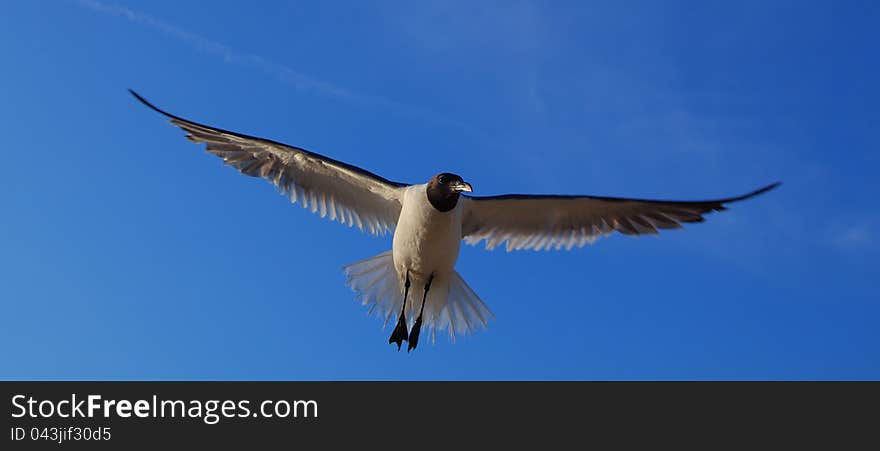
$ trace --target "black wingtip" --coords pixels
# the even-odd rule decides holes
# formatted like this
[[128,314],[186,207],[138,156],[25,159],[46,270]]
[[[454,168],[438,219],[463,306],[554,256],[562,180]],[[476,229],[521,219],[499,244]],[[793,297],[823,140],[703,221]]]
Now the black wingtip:
[[749,197],[759,195],[765,193],[774,189],[778,187],[783,183],[779,181],[777,181],[757,190],[752,193],[748,194]]
[[127,88],[128,92],[141,102],[151,107],[153,107],[153,105],[151,104],[134,90],[130,88]]
[[175,116],[159,108],[148,101],[143,97],[135,91],[129,87],[128,92],[131,94],[139,101],[151,109],[167,117],[175,118]]
[[730,199],[722,203],[738,202],[739,201],[748,199],[762,194],[772,190],[776,188],[783,183],[778,181],[751,192],[735,198]]

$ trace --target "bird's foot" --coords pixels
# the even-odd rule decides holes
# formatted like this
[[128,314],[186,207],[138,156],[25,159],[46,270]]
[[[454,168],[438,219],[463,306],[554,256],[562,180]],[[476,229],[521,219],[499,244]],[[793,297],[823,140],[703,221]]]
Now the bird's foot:
[[416,321],[410,333],[408,340],[409,344],[408,345],[408,352],[416,348],[417,347],[420,331],[422,324],[422,318],[423,317],[419,316]]
[[402,342],[407,340],[407,330],[406,323],[403,317],[401,316],[389,340],[389,344],[396,343],[398,347],[398,352],[401,348]]

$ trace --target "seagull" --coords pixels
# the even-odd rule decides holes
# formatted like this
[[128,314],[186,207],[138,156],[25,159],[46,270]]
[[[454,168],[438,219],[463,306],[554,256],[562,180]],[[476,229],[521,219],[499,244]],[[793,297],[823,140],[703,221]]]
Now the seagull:
[[711,200],[689,201],[652,200],[581,195],[527,195],[471,196],[472,186],[458,175],[443,171],[422,184],[408,184],[391,181],[366,170],[302,148],[205,125],[171,114],[155,106],[134,91],[128,90],[135,98],[187,133],[186,138],[195,143],[204,143],[207,151],[245,175],[266,179],[291,201],[323,217],[380,237],[393,231],[392,250],[343,267],[346,283],[370,313],[384,319],[385,326],[393,319],[396,324],[388,341],[400,350],[403,342],[408,342],[408,352],[416,348],[423,326],[434,342],[437,331],[446,331],[451,339],[486,328],[494,314],[455,269],[461,242],[473,245],[483,242],[488,250],[502,245],[508,250],[568,250],[593,242],[599,237],[617,232],[626,235],[658,234],[658,230],[682,228],[682,223],[702,222],[705,214],[726,209],[725,205],[755,197],[778,186],[778,182],[740,196]]

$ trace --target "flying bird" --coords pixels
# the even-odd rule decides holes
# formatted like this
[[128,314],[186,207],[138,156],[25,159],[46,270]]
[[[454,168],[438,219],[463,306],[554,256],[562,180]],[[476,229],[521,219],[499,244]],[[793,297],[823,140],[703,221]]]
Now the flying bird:
[[197,123],[164,111],[130,90],[139,101],[169,119],[171,123],[187,132],[186,138],[196,143],[205,143],[207,151],[246,175],[266,179],[293,202],[323,217],[380,236],[393,232],[392,249],[370,258],[345,266],[346,283],[371,313],[396,324],[389,339],[400,351],[403,341],[408,342],[408,351],[416,348],[423,327],[434,339],[438,331],[446,331],[451,338],[485,328],[493,313],[455,269],[461,241],[474,245],[484,241],[487,249],[505,246],[507,250],[543,250],[581,247],[615,231],[626,235],[657,234],[658,230],[681,228],[682,223],[703,222],[705,213],[726,210],[725,205],[751,198],[775,188],[778,182],[743,195],[721,199],[694,201],[651,200],[580,195],[527,195],[471,196],[472,186],[458,175],[443,171],[422,184],[408,184],[391,181],[361,168],[294,146]]

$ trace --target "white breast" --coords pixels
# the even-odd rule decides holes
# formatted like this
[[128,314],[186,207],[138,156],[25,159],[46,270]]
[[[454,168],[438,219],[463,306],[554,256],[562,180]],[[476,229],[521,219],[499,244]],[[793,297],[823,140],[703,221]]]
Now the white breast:
[[442,276],[449,274],[453,271],[458,256],[461,239],[461,202],[450,212],[439,212],[428,201],[426,193],[426,184],[409,186],[404,196],[402,208],[393,239],[393,257],[396,270],[402,277],[408,268],[411,277],[424,281],[431,273]]

